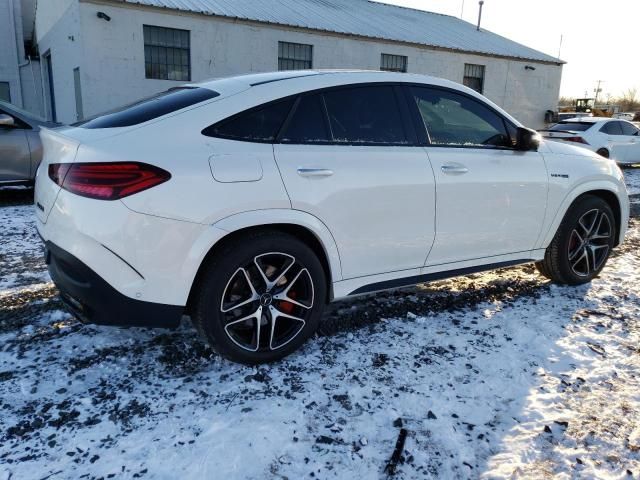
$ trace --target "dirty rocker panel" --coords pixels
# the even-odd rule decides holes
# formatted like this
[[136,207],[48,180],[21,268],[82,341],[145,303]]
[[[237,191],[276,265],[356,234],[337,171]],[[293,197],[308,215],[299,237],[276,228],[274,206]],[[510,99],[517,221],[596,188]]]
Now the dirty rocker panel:
[[397,288],[406,287],[426,282],[439,280],[475,273],[533,262],[535,260],[529,259],[522,259],[495,263],[463,268],[431,273],[378,282],[362,286],[348,294],[351,295],[358,295]]

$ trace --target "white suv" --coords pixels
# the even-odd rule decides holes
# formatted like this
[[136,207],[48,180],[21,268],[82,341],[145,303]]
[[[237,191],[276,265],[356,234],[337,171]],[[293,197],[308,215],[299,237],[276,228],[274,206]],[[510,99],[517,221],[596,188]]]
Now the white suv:
[[541,140],[539,136],[478,93],[453,82],[419,75],[380,72],[308,71],[246,75],[182,87],[67,129],[43,132],[44,158],[36,179],[36,211],[50,272],[66,304],[82,320],[104,324],[173,327],[188,313],[199,330],[221,353],[237,361],[255,363],[279,359],[297,348],[316,331],[326,301],[527,262],[536,262],[541,273],[566,285],[588,282],[601,271],[612,248],[623,241],[629,214],[629,203],[621,172],[615,163],[585,149]]

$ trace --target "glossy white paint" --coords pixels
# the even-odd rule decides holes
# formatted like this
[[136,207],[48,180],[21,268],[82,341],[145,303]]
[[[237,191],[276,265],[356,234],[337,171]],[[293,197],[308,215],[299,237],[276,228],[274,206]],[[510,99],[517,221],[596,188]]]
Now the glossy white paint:
[[[437,147],[426,147],[435,173],[437,188],[436,227],[437,235],[435,244],[427,260],[428,266],[519,252],[527,252],[533,248],[540,232],[540,226],[545,216],[548,182],[548,178],[543,153],[488,149]],[[462,174],[449,171],[451,167],[467,169],[466,173]]]
[[[631,122],[620,118],[588,117],[583,117],[564,120],[550,129],[540,132],[543,136],[556,142],[567,143],[585,148],[595,152],[603,149],[607,150],[609,157],[620,164],[633,164],[640,163],[640,128]],[[624,124],[629,134],[624,134],[621,129],[619,134],[610,134],[605,127],[612,122]],[[576,122],[590,126],[587,130],[579,131],[571,128],[571,124]],[[582,138],[586,143],[567,142],[564,138]],[[563,127],[566,123],[567,127]],[[557,131],[554,129],[562,129]]]
[[[435,232],[434,228],[435,186],[432,169],[422,147],[391,147],[319,145],[274,145],[275,155],[294,209],[307,211],[322,221],[332,233],[341,251],[343,276],[350,278],[421,267],[433,243]],[[329,170],[330,175],[306,177],[300,174],[298,169],[312,169]]]
[[[475,92],[445,80],[422,76],[374,72],[305,72],[305,77],[293,78],[300,73],[245,76],[201,84],[222,94],[215,99],[133,127],[96,130],[72,128],[42,134],[46,151],[36,184],[36,200],[45,210],[39,213],[38,228],[43,237],[78,257],[123,294],[135,299],[184,306],[198,270],[208,252],[223,238],[242,229],[279,224],[299,226],[312,234],[322,246],[328,264],[335,299],[343,297],[362,287],[383,281],[511,261],[541,259],[566,210],[578,195],[592,190],[607,190],[617,197],[622,214],[621,241],[628,221],[629,204],[621,173],[616,164],[582,148],[544,141],[538,152],[439,147],[300,146],[243,142],[207,137],[200,133],[203,128],[247,108],[300,92],[339,85],[375,82],[412,82],[456,88],[487,103],[516,125],[520,123]],[[136,161],[156,165],[172,173],[172,180],[119,201],[107,202],[79,197],[55,186],[46,173],[50,162],[83,162]],[[466,173],[442,172],[443,165],[466,168]],[[250,84],[284,76],[291,79],[254,86]],[[322,176],[307,176],[305,169],[323,169]]]

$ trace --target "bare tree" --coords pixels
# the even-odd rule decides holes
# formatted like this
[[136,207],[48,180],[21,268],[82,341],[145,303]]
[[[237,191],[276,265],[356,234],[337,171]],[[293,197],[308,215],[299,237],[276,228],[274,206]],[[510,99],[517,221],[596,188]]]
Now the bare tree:
[[560,97],[558,103],[559,106],[563,107],[570,106],[574,106],[575,102],[575,99],[571,97]]
[[637,88],[629,88],[623,94],[618,101],[623,111],[634,111],[640,109],[640,102],[638,98],[638,92]]

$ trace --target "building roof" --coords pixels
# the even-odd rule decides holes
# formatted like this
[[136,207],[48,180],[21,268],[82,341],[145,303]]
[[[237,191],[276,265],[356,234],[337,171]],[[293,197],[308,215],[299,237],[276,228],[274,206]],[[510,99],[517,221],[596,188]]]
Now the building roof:
[[115,0],[122,2],[225,17],[352,35],[399,42],[404,42],[459,51],[553,63],[565,63],[556,58],[483,29],[477,31],[476,26],[456,17],[365,0]]

